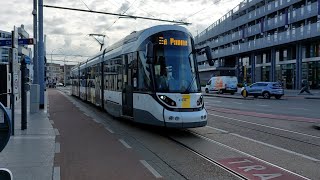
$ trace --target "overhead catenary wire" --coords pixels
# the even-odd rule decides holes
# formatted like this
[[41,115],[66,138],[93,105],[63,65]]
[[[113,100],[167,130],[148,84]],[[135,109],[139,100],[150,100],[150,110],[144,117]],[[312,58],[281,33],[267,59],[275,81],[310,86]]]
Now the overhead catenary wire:
[[165,22],[174,23],[178,23],[182,25],[189,25],[192,24],[187,22],[181,21],[170,20],[155,18],[145,17],[141,16],[127,15],[115,13],[111,13],[107,12],[97,11],[81,9],[65,7],[57,6],[47,5],[43,5],[43,7],[50,8],[66,10],[76,11],[83,12],[93,13],[109,15],[122,17],[126,17],[136,19],[140,19],[149,20]]

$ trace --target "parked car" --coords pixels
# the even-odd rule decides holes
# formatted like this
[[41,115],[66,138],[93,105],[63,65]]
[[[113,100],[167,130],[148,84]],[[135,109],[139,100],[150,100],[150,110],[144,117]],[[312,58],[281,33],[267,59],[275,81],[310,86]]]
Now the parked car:
[[273,96],[277,99],[280,99],[284,94],[284,90],[282,86],[277,82],[258,82],[249,86],[243,87],[241,90],[241,95],[244,89],[246,89],[248,97],[249,95],[253,96],[256,98],[259,96],[261,96],[266,99],[271,99],[269,98]]
[[220,94],[227,92],[232,94],[233,95],[236,91],[237,93],[237,86],[238,82],[237,77],[233,76],[219,76],[215,77],[212,77],[208,82],[205,88],[205,92],[207,93],[212,92],[217,92]]

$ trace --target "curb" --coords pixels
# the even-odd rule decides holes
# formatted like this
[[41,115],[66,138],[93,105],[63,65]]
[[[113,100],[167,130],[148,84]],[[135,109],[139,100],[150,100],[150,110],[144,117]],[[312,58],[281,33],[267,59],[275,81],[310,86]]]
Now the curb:
[[220,95],[206,94],[203,93],[203,96],[214,97],[226,98],[233,99],[249,100],[254,100],[254,98],[249,97],[245,98],[237,96],[231,97],[233,96],[226,96]]
[[320,97],[304,97],[304,99],[316,99],[320,100]]

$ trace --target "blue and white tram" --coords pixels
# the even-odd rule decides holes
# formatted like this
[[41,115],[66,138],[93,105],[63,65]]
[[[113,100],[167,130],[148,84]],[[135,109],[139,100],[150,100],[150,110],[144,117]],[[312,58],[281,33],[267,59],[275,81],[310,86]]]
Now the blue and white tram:
[[[83,99],[103,108],[109,113],[114,116],[128,118],[140,123],[166,127],[183,128],[199,127],[207,125],[207,114],[202,97],[196,57],[193,38],[186,28],[174,25],[159,25],[137,32],[132,33],[117,43],[105,49],[91,59],[77,67],[72,69],[72,74],[80,73],[78,77],[80,93],[72,90],[73,95],[78,96]],[[207,57],[211,57],[210,51],[206,50]]]

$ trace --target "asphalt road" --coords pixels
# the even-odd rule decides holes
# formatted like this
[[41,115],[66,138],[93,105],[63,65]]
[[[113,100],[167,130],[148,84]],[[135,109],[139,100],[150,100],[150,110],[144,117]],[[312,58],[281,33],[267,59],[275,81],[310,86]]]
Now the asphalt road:
[[[81,110],[93,119],[115,133],[117,137],[124,139],[139,155],[145,159],[166,179],[238,179],[231,172],[236,172],[249,179],[264,179],[256,177],[266,176],[271,177],[266,179],[320,179],[320,130],[315,129],[313,125],[320,122],[319,108],[320,100],[308,100],[300,98],[289,98],[282,100],[269,99],[271,100],[260,99],[248,100],[204,97],[208,114],[208,123],[207,127],[182,130],[168,130],[146,126],[119,119],[114,119],[107,114],[90,105],[70,96],[68,99],[79,106]],[[209,157],[210,161],[202,157]],[[218,162],[214,165],[211,161]],[[191,148],[186,151],[185,147]],[[192,153],[195,150],[198,154]],[[67,89],[63,91],[69,93]],[[183,147],[175,142],[179,142]],[[234,166],[238,164],[243,166]],[[231,171],[226,171],[225,168]]]
[[255,99],[251,100],[237,99],[226,98],[212,97],[205,96],[205,102],[208,108],[213,107],[232,109],[240,110],[246,112],[256,112],[272,114],[283,115],[297,116],[315,118],[320,118],[320,113],[319,108],[320,104],[320,100],[316,99],[307,99],[295,97],[289,97],[285,99],[275,100],[277,99]]

